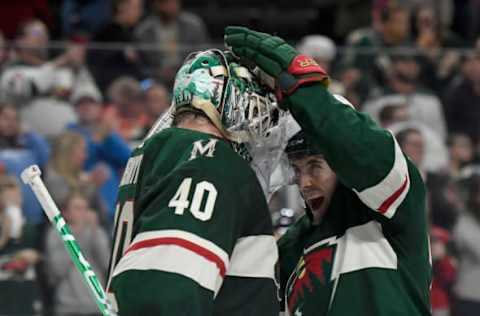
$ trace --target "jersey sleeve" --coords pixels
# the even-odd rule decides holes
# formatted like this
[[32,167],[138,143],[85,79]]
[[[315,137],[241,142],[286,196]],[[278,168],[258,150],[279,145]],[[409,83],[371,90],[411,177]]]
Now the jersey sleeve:
[[[390,132],[377,126],[368,115],[355,110],[347,100],[340,96],[332,95],[323,87],[319,85],[312,85],[300,89],[288,99],[290,110],[312,143],[316,144],[322,151],[327,161],[337,175],[340,182],[354,191],[362,202],[385,218],[390,219],[394,217],[397,211],[412,190],[423,191],[423,183],[416,167],[406,157],[402,152],[396,140]],[[416,181],[411,181],[414,176]]]
[[166,315],[211,315],[213,310],[213,302],[229,269],[234,270],[230,263],[233,251],[246,222],[244,210],[251,206],[251,185],[246,177],[235,179],[220,166],[222,162],[217,159],[220,154],[214,158],[201,157],[186,163],[159,181],[154,180],[156,176],[155,166],[147,164],[142,166],[144,178],[141,197],[136,201],[135,211],[139,214],[134,225],[134,238],[115,268],[111,285],[121,315],[141,315],[145,314]]

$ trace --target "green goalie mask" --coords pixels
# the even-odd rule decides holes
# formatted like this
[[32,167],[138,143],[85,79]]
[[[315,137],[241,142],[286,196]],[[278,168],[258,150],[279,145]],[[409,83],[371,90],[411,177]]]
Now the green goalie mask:
[[193,53],[188,56],[176,75],[173,93],[173,105],[177,113],[192,107],[205,113],[222,134],[226,138],[237,143],[243,143],[267,136],[272,128],[277,125],[281,115],[274,95],[258,83],[254,75],[246,68],[237,63],[230,54],[214,49]]

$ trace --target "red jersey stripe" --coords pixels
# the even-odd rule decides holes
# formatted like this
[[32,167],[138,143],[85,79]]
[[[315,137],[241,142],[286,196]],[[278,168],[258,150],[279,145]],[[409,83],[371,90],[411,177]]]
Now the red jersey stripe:
[[398,189],[389,197],[382,203],[378,209],[379,212],[383,214],[386,213],[389,208],[395,201],[403,192],[407,187],[409,179],[407,174],[403,183],[399,189]]
[[226,269],[225,264],[221,258],[216,254],[209,250],[190,241],[181,238],[173,237],[160,237],[162,238],[157,238],[145,240],[135,243],[128,248],[124,255],[126,255],[128,252],[140,249],[153,247],[161,245],[175,245],[189,250],[199,255],[212,262],[219,268],[220,274],[223,279],[226,273]]

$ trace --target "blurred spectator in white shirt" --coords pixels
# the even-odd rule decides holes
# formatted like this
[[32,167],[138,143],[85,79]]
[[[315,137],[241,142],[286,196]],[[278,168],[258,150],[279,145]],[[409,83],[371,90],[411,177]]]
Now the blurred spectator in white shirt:
[[[61,133],[66,124],[76,120],[76,115],[68,101],[70,94],[76,90],[87,85],[96,89],[96,85],[85,64],[85,39],[80,37],[72,39],[69,43],[64,53],[49,62],[48,49],[49,32],[42,22],[37,20],[33,20],[21,25],[17,39],[16,61],[6,67],[0,78],[0,84],[3,98],[16,104],[20,110],[21,122],[48,138],[53,138]],[[56,115],[45,115],[45,113],[54,114]]]
[[368,113],[378,121],[378,116],[380,111],[385,105],[392,104],[406,104],[409,114],[411,120],[422,123],[435,131],[442,140],[446,140],[446,133],[447,133],[442,105],[439,98],[422,87],[419,81],[419,68],[417,63],[412,56],[404,55],[398,55],[394,58],[388,73],[389,83],[382,96],[371,99],[364,104],[362,110]]

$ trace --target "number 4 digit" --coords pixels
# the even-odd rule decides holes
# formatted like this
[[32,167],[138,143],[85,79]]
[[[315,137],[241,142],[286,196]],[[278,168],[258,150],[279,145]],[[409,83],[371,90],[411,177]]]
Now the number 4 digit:
[[188,208],[189,206],[188,196],[189,194],[192,181],[192,178],[185,178],[180,185],[177,191],[173,197],[170,201],[168,205],[170,207],[174,207],[175,209],[175,214],[179,215],[183,215],[185,208]]

